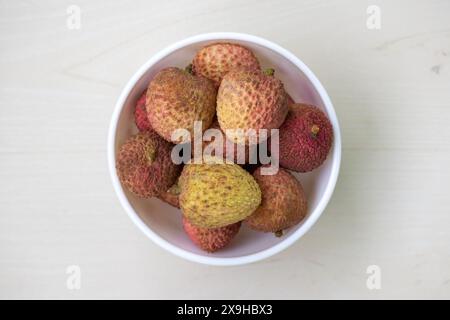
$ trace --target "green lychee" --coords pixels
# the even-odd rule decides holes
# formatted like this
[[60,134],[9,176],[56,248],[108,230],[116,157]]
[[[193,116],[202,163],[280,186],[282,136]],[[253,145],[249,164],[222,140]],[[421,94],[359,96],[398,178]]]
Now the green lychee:
[[193,224],[200,227],[211,228],[221,227],[235,223],[244,219],[250,215],[259,205],[261,201],[261,192],[257,183],[252,176],[238,165],[219,163],[223,161],[221,158],[217,163],[209,162],[199,164],[191,163],[184,166],[179,182],[181,191],[180,198],[180,206],[185,217]]

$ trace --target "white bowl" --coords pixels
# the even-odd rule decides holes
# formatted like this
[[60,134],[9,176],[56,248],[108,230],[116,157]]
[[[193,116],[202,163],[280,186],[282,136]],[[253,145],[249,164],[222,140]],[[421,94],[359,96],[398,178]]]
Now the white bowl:
[[[155,55],[142,66],[127,83],[118,100],[111,121],[108,139],[108,156],[109,168],[114,188],[122,205],[134,223],[151,239],[163,248],[185,259],[209,265],[241,265],[265,259],[285,249],[305,234],[318,219],[329,201],[335,187],[339,172],[341,156],[341,136],[337,117],[329,97],[320,82],[307,66],[289,51],[265,39],[250,35],[238,33],[210,33],[194,36],[178,42],[164,49]],[[117,150],[129,136],[137,132],[134,122],[133,109],[137,100],[155,74],[164,67],[175,66],[183,68],[190,63],[197,50],[209,43],[223,41],[238,43],[250,48],[257,56],[263,67],[273,67],[277,78],[283,81],[286,90],[296,102],[306,102],[316,105],[326,112],[333,126],[334,134],[334,143],[325,163],[314,171],[306,174],[295,174],[304,188],[308,199],[308,212],[306,218],[299,224],[287,230],[279,239],[272,234],[256,232],[249,229],[244,224],[238,235],[229,246],[213,254],[206,253],[196,247],[183,232],[181,221],[181,212],[157,199],[140,199],[123,189],[117,175],[115,167]]]

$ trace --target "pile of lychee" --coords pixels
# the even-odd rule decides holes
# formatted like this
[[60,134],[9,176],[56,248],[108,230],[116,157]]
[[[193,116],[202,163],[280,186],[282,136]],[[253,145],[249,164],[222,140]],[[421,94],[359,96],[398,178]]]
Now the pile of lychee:
[[[285,90],[273,69],[262,70],[259,61],[251,50],[241,45],[230,43],[213,43],[202,48],[197,52],[190,65],[185,68],[170,67],[160,70],[151,80],[147,89],[136,103],[134,117],[139,133],[130,137],[120,148],[117,156],[116,167],[119,179],[124,187],[136,196],[144,198],[156,197],[182,210],[181,223],[190,239],[199,247],[208,252],[213,252],[226,246],[233,240],[243,224],[252,229],[281,236],[284,230],[301,222],[307,214],[307,202],[304,190],[298,179],[289,171],[306,172],[314,170],[325,161],[333,141],[333,128],[327,116],[317,107],[303,103],[295,103]],[[222,158],[215,155],[177,165],[171,157],[174,146],[183,142],[174,138],[173,131],[184,128],[192,137],[194,133],[194,122],[202,122],[202,131],[211,128],[219,129],[224,139]],[[279,140],[277,156],[281,167],[273,174],[264,173],[267,165],[250,164],[248,153],[255,142],[246,136],[235,134],[236,129],[253,129],[257,136],[260,129],[279,129]],[[243,163],[237,163],[235,149],[229,147],[245,145],[246,154]],[[206,148],[210,142],[202,141],[202,148]],[[233,161],[222,161],[225,156]]]

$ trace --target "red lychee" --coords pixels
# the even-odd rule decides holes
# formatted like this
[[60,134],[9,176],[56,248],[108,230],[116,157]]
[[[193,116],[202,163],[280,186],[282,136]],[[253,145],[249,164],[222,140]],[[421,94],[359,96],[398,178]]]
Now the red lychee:
[[199,50],[193,60],[192,67],[195,74],[201,75],[213,81],[216,87],[219,87],[221,81],[225,74],[234,69],[244,67],[254,69],[259,69],[260,67],[259,62],[251,50],[240,45],[231,43],[214,43],[209,45],[208,45]]
[[185,231],[189,237],[197,246],[203,250],[211,253],[216,251],[228,245],[238,232],[241,225],[241,221],[227,226],[216,228],[205,228],[196,226],[190,223],[187,219],[183,217],[183,227]]
[[273,76],[273,69],[269,69],[264,72],[253,69],[234,69],[224,76],[220,85],[217,97],[217,117],[221,128],[230,140],[236,143],[245,144],[255,144],[248,136],[242,135],[235,129],[240,129],[246,132],[252,128],[259,140],[261,137],[260,129],[268,129],[267,135],[271,134],[270,129],[278,129],[285,119],[288,112],[287,100],[287,96],[282,82]]
[[180,129],[186,129],[193,138],[195,122],[200,120],[204,129],[208,128],[212,123],[215,114],[216,104],[216,89],[212,81],[201,76],[195,76],[184,70],[173,67],[168,67],[158,72],[151,81],[148,88],[146,98],[146,108],[151,126],[159,135],[169,142],[180,143],[184,142],[182,138],[173,140],[172,134]]
[[182,167],[173,163],[171,159],[171,154],[172,144],[164,140],[153,131],[147,131],[138,133],[127,140],[121,147],[117,155],[116,166],[118,176],[122,184],[131,192],[140,197],[146,198],[156,196],[170,188],[175,182],[180,173]]
[[265,175],[261,174],[261,166],[252,174],[257,182],[262,192],[262,201],[260,206],[245,220],[249,227],[256,230],[267,232],[281,233],[283,229],[291,227],[297,224],[306,216],[307,210],[307,202],[305,194],[301,185],[297,179],[290,173],[286,170],[279,168],[279,171],[273,175]]
[[280,165],[285,168],[295,171],[302,172],[308,172],[320,166],[325,160],[331,147],[333,140],[333,128],[327,116],[318,108],[312,105],[302,104],[298,103],[292,105],[285,121],[279,131],[279,155]]
[[141,131],[145,131],[152,130],[152,128],[148,119],[147,111],[146,110],[146,90],[141,96],[137,102],[135,108],[134,117],[135,115],[135,121],[137,128]]

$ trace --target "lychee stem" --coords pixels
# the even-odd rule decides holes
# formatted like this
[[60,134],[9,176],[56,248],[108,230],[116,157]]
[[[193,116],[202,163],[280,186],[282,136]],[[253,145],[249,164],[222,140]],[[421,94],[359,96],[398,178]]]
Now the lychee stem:
[[319,126],[315,124],[313,126],[312,124],[311,131],[311,136],[314,138],[316,138],[320,130]]
[[185,71],[190,74],[193,74],[193,66],[191,63],[189,64],[185,67]]
[[169,188],[168,192],[171,194],[175,195],[179,195],[181,192],[181,190],[178,184],[178,182],[177,182]]
[[156,157],[156,150],[153,148],[147,148],[146,153],[145,151],[146,158],[150,166],[152,164]]
[[268,69],[264,70],[264,73],[269,76],[273,76],[275,72],[276,71],[272,68],[266,68]]
[[283,231],[281,230],[279,230],[274,233],[276,237],[281,237],[283,235]]

